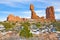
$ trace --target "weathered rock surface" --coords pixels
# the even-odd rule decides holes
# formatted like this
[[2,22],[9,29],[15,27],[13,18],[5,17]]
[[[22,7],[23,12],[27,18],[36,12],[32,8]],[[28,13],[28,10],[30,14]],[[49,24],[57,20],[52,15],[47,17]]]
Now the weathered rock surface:
[[31,14],[31,19],[39,19],[40,17],[36,15],[35,11],[34,10],[34,5],[31,4],[30,6]]
[[7,18],[7,21],[12,22],[20,22],[22,19],[20,17],[12,15],[11,13]]
[[52,6],[48,7],[46,9],[46,19],[50,19],[48,20],[54,21],[55,19],[54,11],[54,7]]
[[39,39],[40,40],[58,40],[56,33],[41,33],[43,34],[35,35],[34,36],[34,37],[38,37]]
[[38,17],[40,16],[36,15],[36,12],[34,10],[34,5],[31,4],[30,6],[31,14],[31,19],[35,19],[35,21],[39,21],[44,22],[44,17]]

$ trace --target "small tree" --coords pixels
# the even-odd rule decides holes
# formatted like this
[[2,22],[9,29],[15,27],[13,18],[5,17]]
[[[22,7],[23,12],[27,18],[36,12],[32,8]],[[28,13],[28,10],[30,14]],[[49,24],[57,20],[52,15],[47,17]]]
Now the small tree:
[[29,24],[30,23],[26,22],[22,24],[23,28],[20,33],[20,36],[25,37],[27,38],[32,37],[32,33],[30,33],[29,27],[28,29]]

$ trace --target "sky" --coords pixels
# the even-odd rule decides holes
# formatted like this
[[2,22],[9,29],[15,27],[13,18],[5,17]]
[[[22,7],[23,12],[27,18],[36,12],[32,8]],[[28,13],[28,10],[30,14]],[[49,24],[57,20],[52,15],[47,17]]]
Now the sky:
[[6,20],[8,15],[11,14],[16,15],[14,16],[18,16],[22,18],[30,18],[31,17],[30,4],[33,4],[34,5],[34,9],[37,15],[41,17],[42,16],[47,17],[45,16],[46,14],[46,8],[50,6],[54,6],[55,16],[56,19],[60,19],[60,0],[0,0],[0,21],[2,21]]

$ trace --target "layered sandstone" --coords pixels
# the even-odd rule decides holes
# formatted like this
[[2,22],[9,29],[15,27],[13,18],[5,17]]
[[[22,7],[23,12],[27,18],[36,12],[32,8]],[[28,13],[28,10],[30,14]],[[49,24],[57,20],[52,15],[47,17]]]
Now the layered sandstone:
[[55,20],[54,9],[54,7],[52,6],[48,7],[46,9],[46,19],[53,21]]
[[7,21],[12,22],[20,22],[22,19],[20,17],[12,15],[11,13],[7,18]]

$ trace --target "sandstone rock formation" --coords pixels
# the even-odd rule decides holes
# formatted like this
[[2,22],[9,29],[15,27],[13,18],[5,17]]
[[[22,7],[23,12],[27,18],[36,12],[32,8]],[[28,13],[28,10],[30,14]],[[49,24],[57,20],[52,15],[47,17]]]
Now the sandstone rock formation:
[[[51,7],[47,7],[46,12],[46,21],[51,21],[49,20],[54,21],[55,21],[54,8],[53,6],[49,6]],[[34,10],[34,5],[32,4],[30,5],[31,15],[31,19],[34,19],[36,23],[36,21],[44,22],[45,21],[44,17],[40,17],[37,15],[36,14]],[[17,16],[15,16],[11,14],[7,17],[7,21],[14,22],[18,22],[27,21],[27,19],[25,18],[21,18]]]
[[45,20],[43,16],[41,18],[40,16],[40,21],[43,22],[45,21],[43,20]]
[[31,14],[31,19],[35,19],[33,20],[40,22],[38,21],[44,22],[44,17],[41,17],[37,16],[34,10],[34,5],[31,4],[30,6]]
[[11,13],[7,18],[7,21],[12,22],[20,22],[22,19],[20,17],[12,15]]
[[34,10],[34,5],[31,4],[30,6],[31,14],[31,19],[39,19],[39,16],[37,16]]
[[16,21],[20,22],[22,19],[18,16],[14,17],[16,18]]
[[55,19],[54,11],[54,7],[52,6],[48,7],[47,6],[46,13],[46,19],[48,19],[52,21],[56,20]]

